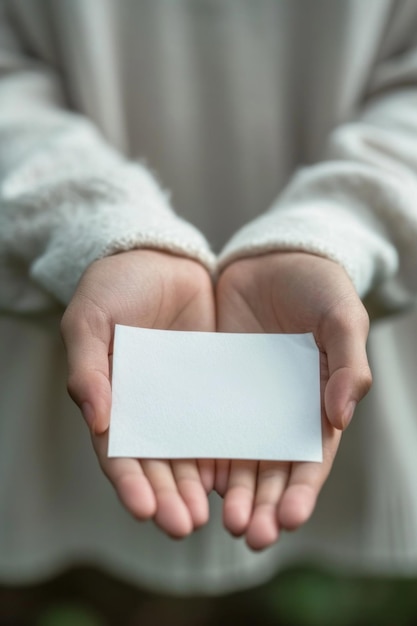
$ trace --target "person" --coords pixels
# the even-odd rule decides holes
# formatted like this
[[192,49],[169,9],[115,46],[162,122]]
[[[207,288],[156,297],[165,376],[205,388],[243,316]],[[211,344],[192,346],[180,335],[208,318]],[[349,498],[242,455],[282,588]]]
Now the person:
[[[360,4],[356,0],[300,2],[207,1],[51,2],[2,0],[0,46],[0,218],[2,373],[1,489],[4,514],[0,534],[0,577],[30,581],[78,559],[92,561],[139,583],[177,591],[224,591],[258,582],[283,565],[310,557],[360,565],[376,563],[362,539],[372,515],[363,500],[374,454],[372,440],[357,459],[364,426],[353,423],[313,519],[307,524],[335,459],[342,433],[372,382],[366,353],[369,318],[361,301],[369,295],[372,307],[387,311],[409,305],[416,296],[415,122],[415,32],[417,8],[407,1]],[[227,461],[108,459],[107,444],[111,390],[110,373],[114,323],[166,329],[239,332],[313,332],[321,353],[323,464]],[[99,462],[124,507],[120,506],[95,466],[85,435],[64,392],[65,359],[58,332],[62,306],[66,307],[61,328],[67,354],[69,392],[85,417]],[[151,170],[172,190],[172,200]],[[213,489],[223,496],[224,503],[210,495]],[[189,537],[179,544],[168,538]],[[300,528],[295,535],[281,532]]]

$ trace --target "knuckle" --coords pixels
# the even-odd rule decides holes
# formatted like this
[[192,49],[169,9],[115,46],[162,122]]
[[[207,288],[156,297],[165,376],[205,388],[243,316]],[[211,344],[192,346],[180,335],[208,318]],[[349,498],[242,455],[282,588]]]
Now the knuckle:
[[323,322],[329,329],[336,328],[341,332],[348,335],[360,333],[367,337],[369,330],[369,316],[364,306],[356,295],[342,300],[335,306],[328,310]]

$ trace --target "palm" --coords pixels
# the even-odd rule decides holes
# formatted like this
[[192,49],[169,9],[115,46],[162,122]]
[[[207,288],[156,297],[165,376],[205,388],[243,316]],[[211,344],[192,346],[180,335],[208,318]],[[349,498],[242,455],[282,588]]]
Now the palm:
[[313,332],[320,350],[321,362],[322,427],[323,437],[323,463],[233,462],[218,462],[216,481],[217,489],[225,494],[224,523],[233,534],[245,534],[248,543],[254,548],[262,548],[277,540],[281,527],[289,529],[296,528],[306,521],[313,511],[317,496],[331,468],[340,440],[340,431],[346,424],[352,404],[360,399],[369,386],[369,377],[364,347],[367,333],[367,317],[349,279],[342,268],[326,259],[298,253],[276,253],[234,263],[223,273],[217,288],[218,329],[225,332],[265,332],[290,333]]
[[208,505],[206,493],[211,489],[214,478],[214,463],[188,460],[165,461],[159,460],[111,459],[107,457],[108,430],[111,399],[110,371],[114,325],[118,323],[127,325],[162,329],[211,331],[215,329],[214,304],[211,282],[207,273],[198,263],[158,252],[139,250],[105,258],[93,264],[84,275],[63,319],[62,330],[68,353],[69,371],[69,389],[72,396],[90,422],[93,444],[103,470],[113,484],[123,504],[138,519],[154,518],[158,525],[173,536],[184,536],[208,520]]

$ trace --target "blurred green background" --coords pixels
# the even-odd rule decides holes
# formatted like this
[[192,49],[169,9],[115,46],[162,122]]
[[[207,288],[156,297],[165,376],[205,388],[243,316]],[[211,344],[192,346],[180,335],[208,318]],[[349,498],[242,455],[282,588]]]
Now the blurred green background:
[[36,586],[22,588],[0,587],[0,626],[162,626],[166,624],[177,626],[211,626],[225,624],[244,626],[255,624],[281,626],[411,626],[417,623],[417,579],[375,579],[340,576],[306,567],[283,572],[266,584],[251,590],[220,597],[177,598],[149,593],[123,583],[93,569],[79,568],[64,573],[55,579]]

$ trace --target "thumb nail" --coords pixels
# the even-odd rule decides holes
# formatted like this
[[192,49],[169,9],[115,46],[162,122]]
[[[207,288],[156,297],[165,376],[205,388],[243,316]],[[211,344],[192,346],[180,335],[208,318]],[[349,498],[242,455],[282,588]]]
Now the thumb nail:
[[351,401],[347,406],[347,407],[344,413],[342,420],[343,429],[346,429],[349,425],[351,421],[357,404],[355,401]]
[[86,402],[81,405],[81,407],[82,413],[91,431],[92,429],[93,431],[93,427],[95,420],[95,413],[93,408],[91,404],[87,402]]

